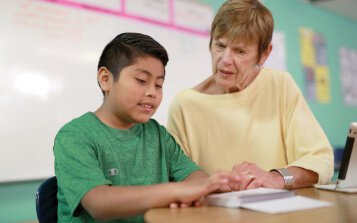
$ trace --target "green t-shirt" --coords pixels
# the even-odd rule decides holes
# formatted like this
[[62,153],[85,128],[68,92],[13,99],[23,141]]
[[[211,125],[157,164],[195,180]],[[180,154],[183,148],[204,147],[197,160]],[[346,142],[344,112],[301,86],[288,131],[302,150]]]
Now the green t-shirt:
[[[165,128],[152,119],[148,122],[143,124],[136,124],[128,130],[122,130],[111,128],[100,121],[94,113],[89,112],[73,120],[60,129],[56,137],[54,146],[55,164],[55,171],[58,181],[58,214],[59,222],[96,222],[80,205],[80,201],[85,193],[97,186],[102,185],[118,185],[122,186],[135,185],[149,185],[172,181],[182,181],[190,174],[199,169],[182,151],[179,146]],[[136,216],[136,217],[118,220],[112,222],[143,222],[143,216]]]

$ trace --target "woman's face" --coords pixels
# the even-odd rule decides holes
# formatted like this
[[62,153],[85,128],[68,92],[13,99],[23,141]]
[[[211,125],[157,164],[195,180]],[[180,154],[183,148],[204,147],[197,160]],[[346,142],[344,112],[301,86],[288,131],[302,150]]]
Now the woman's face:
[[262,65],[258,59],[258,45],[256,41],[236,42],[233,43],[228,41],[228,38],[222,37],[224,38],[213,39],[211,47],[212,70],[215,78],[216,84],[224,89],[225,93],[235,91],[239,91],[247,87],[254,79],[259,72],[260,68],[257,68],[257,65]]

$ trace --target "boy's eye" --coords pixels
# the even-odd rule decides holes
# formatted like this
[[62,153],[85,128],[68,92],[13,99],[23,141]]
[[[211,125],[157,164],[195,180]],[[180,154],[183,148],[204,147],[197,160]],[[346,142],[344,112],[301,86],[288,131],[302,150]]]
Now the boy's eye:
[[159,88],[163,88],[163,85],[157,84],[156,87]]
[[136,81],[142,84],[145,84],[146,82],[146,81],[142,79],[136,78]]

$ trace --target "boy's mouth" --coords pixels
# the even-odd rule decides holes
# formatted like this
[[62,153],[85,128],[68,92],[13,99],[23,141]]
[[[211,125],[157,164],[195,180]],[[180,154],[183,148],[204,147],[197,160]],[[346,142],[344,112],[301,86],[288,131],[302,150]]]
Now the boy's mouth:
[[140,106],[147,112],[151,112],[155,109],[155,105],[151,103],[139,103],[139,107]]

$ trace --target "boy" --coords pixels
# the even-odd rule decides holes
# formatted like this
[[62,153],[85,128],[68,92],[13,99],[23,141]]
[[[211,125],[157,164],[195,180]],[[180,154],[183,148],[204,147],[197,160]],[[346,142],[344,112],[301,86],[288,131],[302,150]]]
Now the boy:
[[[114,38],[104,49],[99,61],[97,76],[98,83],[104,95],[104,101],[100,108],[93,113],[89,112],[66,124],[59,132],[56,137],[54,146],[55,162],[55,170],[58,181],[58,198],[59,202],[58,213],[59,222],[92,222],[106,220],[116,220],[122,222],[143,222],[142,214],[150,208],[168,206],[179,206],[183,207],[192,205],[199,206],[202,199],[205,195],[220,188],[226,188],[237,180],[231,174],[222,172],[208,177],[191,161],[184,154],[169,133],[151,117],[159,106],[162,98],[162,91],[165,75],[165,67],[168,61],[167,51],[157,42],[149,36],[137,33],[123,33]],[[175,183],[169,181],[183,181]]]

